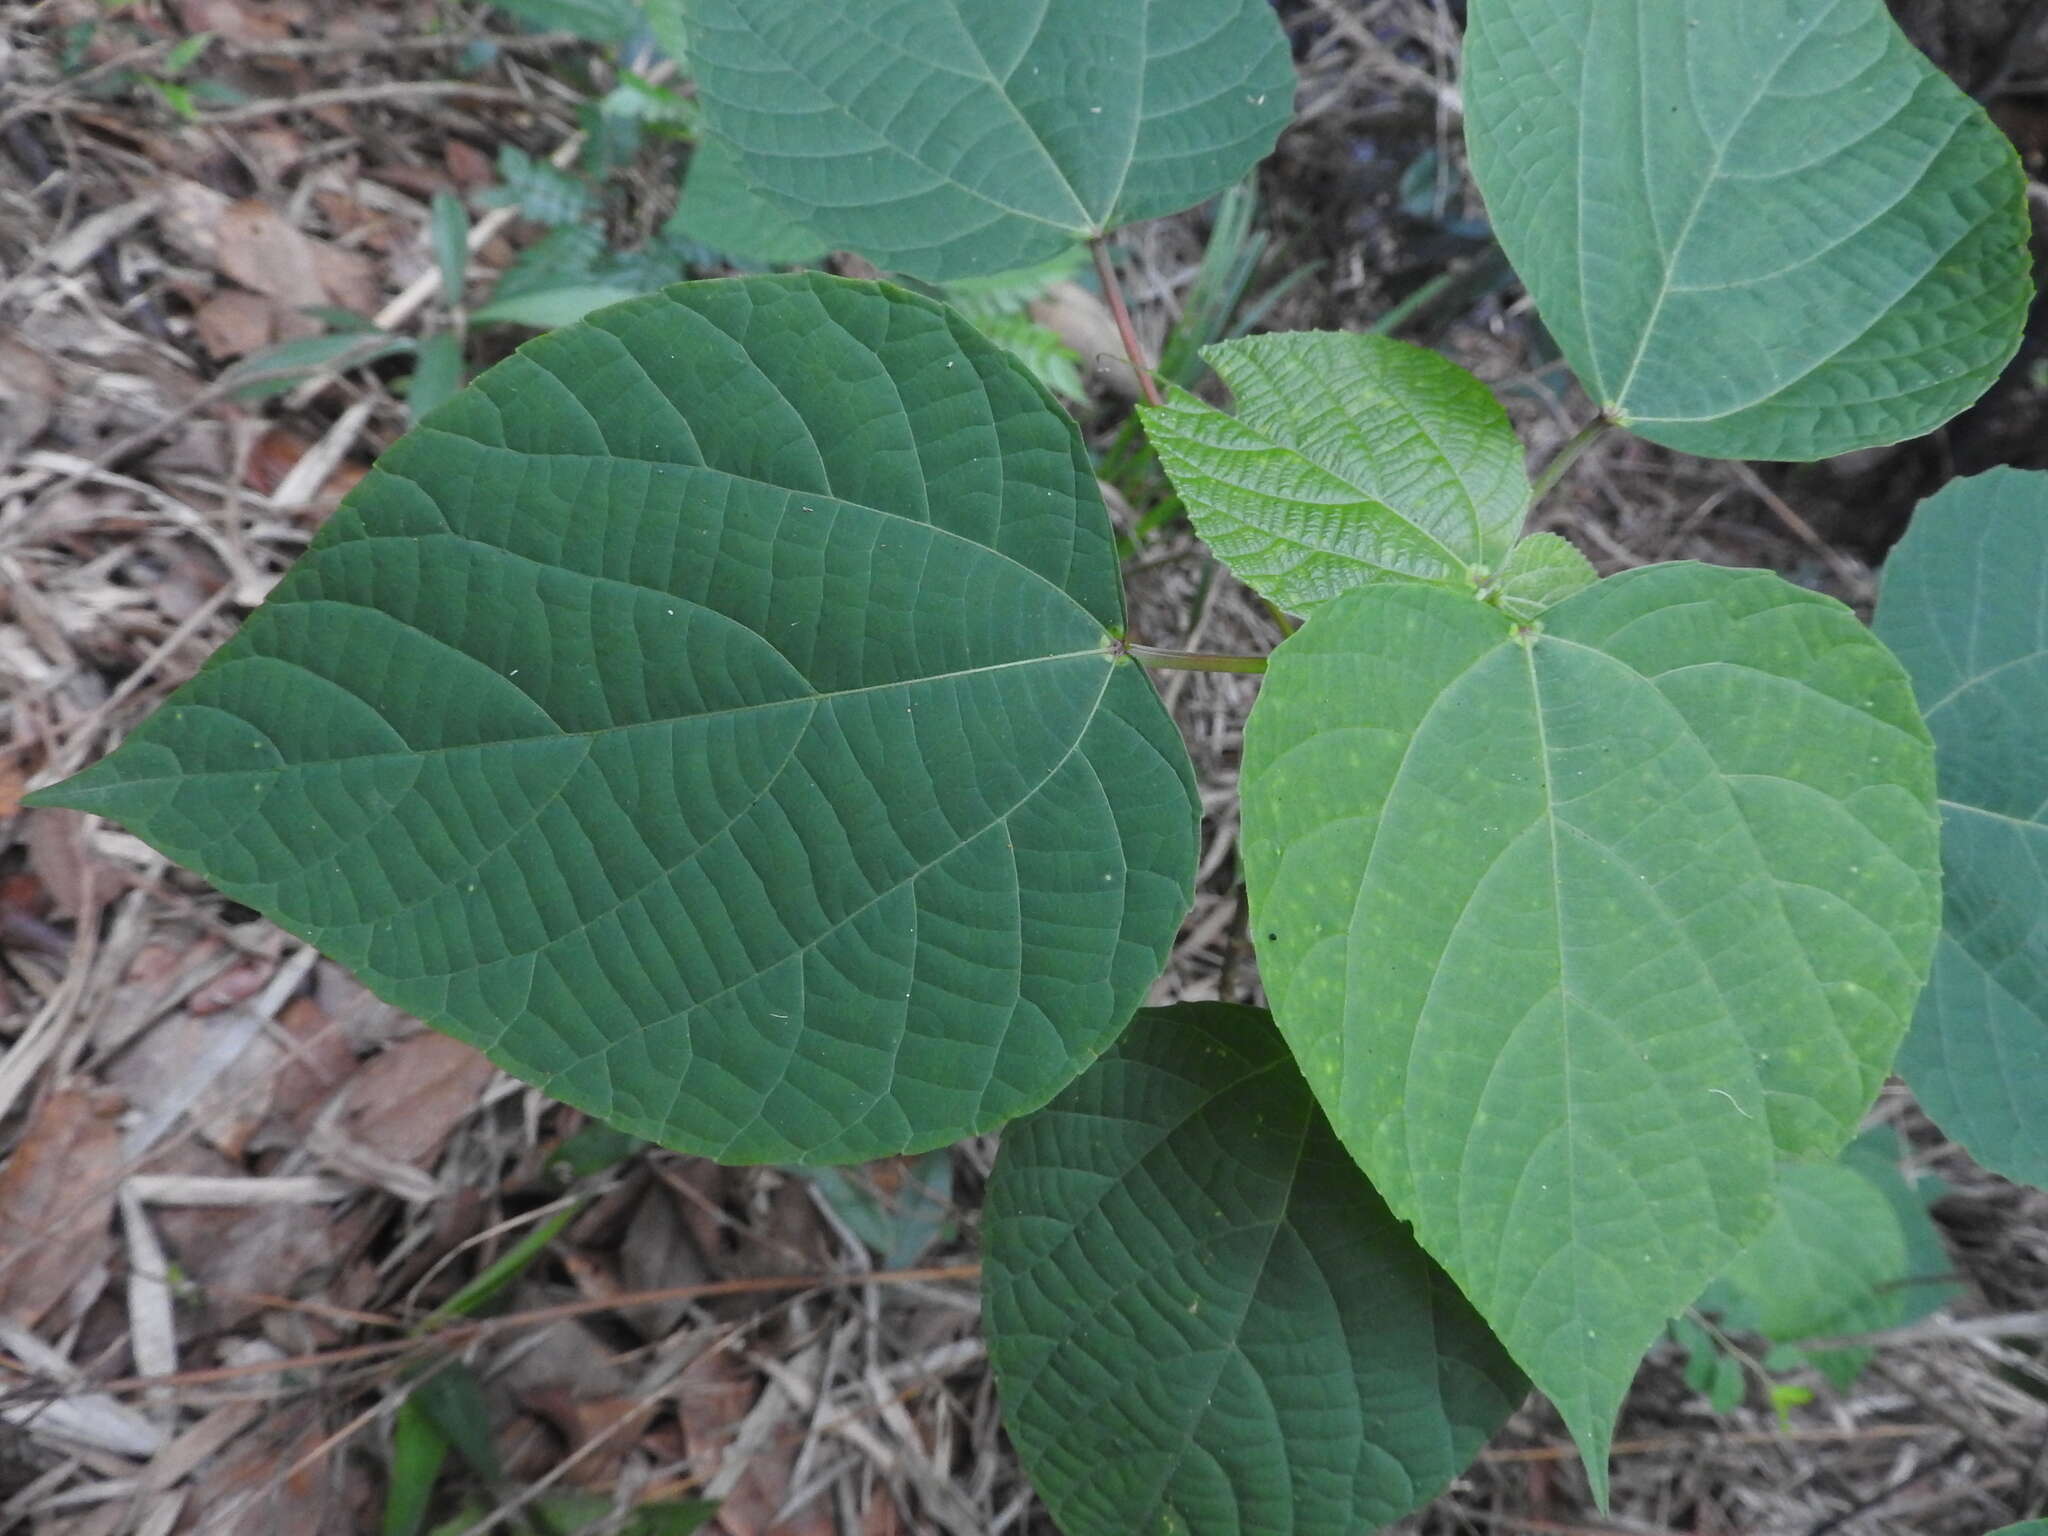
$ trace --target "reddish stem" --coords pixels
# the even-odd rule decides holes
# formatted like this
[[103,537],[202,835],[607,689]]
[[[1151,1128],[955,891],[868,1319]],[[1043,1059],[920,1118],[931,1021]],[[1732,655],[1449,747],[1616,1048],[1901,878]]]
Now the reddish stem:
[[1145,403],[1154,406],[1163,404],[1163,398],[1142,350],[1120,283],[1103,238],[1098,235],[1089,242],[1102,289]]

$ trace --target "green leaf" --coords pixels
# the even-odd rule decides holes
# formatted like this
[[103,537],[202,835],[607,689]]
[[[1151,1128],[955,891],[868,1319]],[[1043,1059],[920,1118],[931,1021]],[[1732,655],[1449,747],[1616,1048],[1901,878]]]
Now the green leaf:
[[414,422],[450,398],[460,389],[464,362],[462,343],[459,337],[450,332],[437,332],[419,342],[416,366],[407,391],[408,415]]
[[1989,1534],[1991,1536],[2048,1536],[2048,1520],[2033,1520],[2005,1527]]
[[524,217],[557,228],[577,225],[591,210],[596,194],[587,182],[545,160],[536,160],[515,146],[505,145],[500,148],[496,166],[503,185],[483,190],[478,199],[492,206],[515,206]]
[[640,7],[635,0],[491,0],[495,6],[537,29],[565,31],[599,44],[616,45],[628,41],[639,28],[641,21]]
[[1491,566],[1506,557],[1522,522],[1530,493],[1522,449],[1501,407],[1482,383],[1449,361],[1418,347],[1371,335],[1292,332],[1218,344],[1202,354],[1230,387],[1238,409],[1234,418],[1177,389],[1167,405],[1142,410],[1147,431],[1199,533],[1239,577],[1281,608],[1300,613],[1360,584],[1392,578],[1465,584],[1470,566]]
[[475,322],[515,324],[545,330],[569,325],[599,310],[614,306],[640,296],[638,289],[602,283],[586,283],[544,289],[496,299],[476,311],[472,317]]
[[356,971],[372,989],[568,1102],[635,1134],[731,1162],[845,1162],[928,1148],[994,1127],[1044,1102],[1107,1046],[1156,979],[1191,899],[1198,811],[1184,747],[1143,673],[1112,650],[1125,618],[1109,523],[1072,419],[964,320],[900,289],[811,275],[678,285],[528,343],[388,451],[241,632],[110,758],[39,798],[107,815]]
[[[1874,1155],[1824,1163],[1785,1163],[1777,1172],[1778,1208],[1764,1231],[1704,1293],[1697,1304],[1701,1311],[1718,1314],[1726,1330],[1758,1334],[1775,1345],[1791,1345],[1803,1339],[1879,1331],[1927,1314],[1945,1301],[1945,1287],[1924,1283],[1927,1251],[1943,1252],[1927,1211],[1896,1170],[1897,1140],[1891,1131],[1874,1132]],[[1875,1352],[1869,1349],[1794,1351],[1787,1365],[1812,1364],[1841,1391],[1847,1392]],[[1935,1274],[1949,1267],[1943,1255]]]
[[732,148],[714,135],[702,134],[695,143],[681,196],[669,226],[722,254],[740,261],[764,265],[816,265],[827,253],[826,242],[757,192],[748,182]]
[[1080,357],[1058,334],[1023,315],[997,315],[973,321],[978,329],[1018,360],[1034,378],[1055,395],[1070,400],[1086,400],[1086,390],[1080,375]]
[[1039,1492],[1067,1536],[1124,1536],[1133,1532],[1256,1532],[1263,1536],[1377,1529],[1426,1502],[1464,1466],[1522,1398],[1528,1385],[1453,1286],[1388,1211],[1329,1129],[1265,1013],[1217,1003],[1143,1012],[1113,1049],[1046,1109],[1007,1131],[987,1199],[984,1275],[987,1335],[1009,1432]]
[[1419,584],[1361,587],[1332,601],[1276,652],[1245,734],[1243,840],[1254,937],[1275,1015],[1345,1145],[1565,1416],[1601,1489],[1613,1415],[1645,1346],[1769,1220],[1771,1167],[1780,1156],[1833,1154],[1881,1086],[1925,971],[1939,909],[1931,750],[1900,667],[1845,607],[1761,572],[1669,564],[1626,572],[1567,598],[1534,629],[1453,591]]
[[399,1407],[393,1419],[391,1463],[380,1529],[382,1536],[415,1536],[424,1527],[432,1505],[434,1492],[451,1448],[447,1439],[433,1423],[416,1397],[409,1396]]
[[415,349],[412,338],[390,334],[373,328],[292,339],[248,356],[223,374],[223,382],[233,385],[236,398],[249,400],[281,392],[308,376],[328,368],[340,370],[364,365],[387,356]]
[[1976,105],[1911,46],[1876,0],[1472,0],[1463,80],[1471,164],[1502,244],[1584,387],[1615,421],[1681,451],[1728,457],[1812,459],[1926,434],[1980,395],[2015,352],[2032,292],[2023,176],[2014,148]]
[[1071,246],[1034,265],[956,280],[943,286],[944,300],[972,320],[979,322],[1020,313],[1061,283],[1075,278],[1087,256],[1081,247]]
[[686,21],[684,15],[685,0],[646,0],[645,9],[647,24],[661,50],[677,67],[679,73],[688,73],[688,49]]
[[953,1222],[951,1153],[948,1149],[938,1149],[908,1164],[882,1164],[886,1177],[876,1169],[820,1168],[808,1175],[818,1191],[845,1225],[877,1254],[884,1269],[910,1268]]
[[1027,265],[1108,229],[1188,208],[1230,185],[1267,154],[1292,110],[1294,75],[1286,38],[1269,6],[1237,0],[1052,0],[1022,7],[969,0],[898,0],[882,19],[870,0],[687,0],[693,63],[707,125],[736,147],[749,179],[832,245],[858,250],[883,266],[936,280]]
[[2048,912],[2048,532],[2048,473],[2001,469],[1954,483],[1923,504],[1886,564],[1876,626],[1910,671],[1937,748],[1943,799],[1944,926],[1931,977],[1898,1065],[1928,1114],[1981,1164],[2009,1177],[2048,1187]]
[[431,238],[441,278],[444,301],[452,309],[460,306],[464,299],[468,261],[468,242],[471,226],[468,211],[460,199],[445,191],[434,196],[430,225]]
[[480,1479],[493,1484],[502,1477],[502,1468],[491,1430],[490,1415],[479,1379],[471,1368],[457,1360],[419,1381],[408,1400],[418,1408],[422,1416]]
[[1597,581],[1597,573],[1582,553],[1569,541],[1554,533],[1533,533],[1514,545],[1497,572],[1484,585],[1497,605],[1517,619],[1535,619],[1552,606]]

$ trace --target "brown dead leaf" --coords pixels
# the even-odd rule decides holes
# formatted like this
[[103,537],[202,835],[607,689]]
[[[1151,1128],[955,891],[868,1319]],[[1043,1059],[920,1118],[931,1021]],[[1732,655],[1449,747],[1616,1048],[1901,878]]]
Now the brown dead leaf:
[[105,1262],[112,1252],[111,1224],[121,1163],[118,1117],[126,1105],[120,1093],[77,1085],[56,1090],[38,1103],[13,1153],[0,1168],[0,1312],[27,1326],[35,1326],[62,1301],[94,1265]]
[[250,198],[231,203],[222,214],[218,240],[219,270],[242,285],[298,309],[329,303],[366,313],[377,308],[377,288],[371,265],[361,256],[308,236],[293,226],[283,214],[261,199]]
[[61,917],[77,917],[87,903],[91,861],[84,845],[85,815],[74,811],[44,809],[29,814],[20,832],[28,851],[30,867],[41,880],[50,897],[52,914]]
[[436,1159],[455,1127],[476,1108],[479,1097],[497,1070],[480,1052],[451,1038],[426,1032],[400,1041],[368,1060],[343,1091],[347,1097],[341,1126],[350,1137],[388,1156],[424,1169]]
[[274,959],[252,958],[237,962],[191,994],[187,1002],[188,1011],[196,1016],[204,1016],[224,1011],[243,1002],[260,992],[276,972],[277,965]]
[[40,353],[18,341],[0,338],[0,465],[11,464],[20,450],[32,444],[49,424],[57,402],[63,390],[54,370]]
[[467,192],[480,190],[493,185],[497,179],[492,160],[481,151],[461,140],[450,138],[443,145],[443,158],[449,174],[458,187]]
[[357,1057],[347,1034],[310,995],[289,1000],[276,1020],[286,1051],[271,1091],[269,1117],[251,1145],[258,1150],[296,1145],[303,1138],[319,1109],[356,1068]]
[[372,264],[362,256],[301,232],[278,210],[258,197],[235,201],[188,177],[166,177],[158,224],[167,241],[191,261],[216,270],[249,290],[267,296],[291,312],[328,303],[367,314],[378,306],[378,288]]
[[[793,1404],[788,1424],[770,1432],[768,1440],[751,1454],[721,1503],[717,1520],[708,1530],[730,1536],[838,1536],[827,1505],[816,1500],[786,1519],[776,1519],[790,1493],[789,1482],[803,1433]],[[726,1351],[714,1350],[691,1362],[677,1380],[677,1409],[693,1470],[708,1483],[714,1481],[733,1446],[735,1434],[756,1405],[762,1388],[754,1370]]]
[[28,775],[20,758],[13,755],[0,755],[0,818],[11,817],[20,812],[22,795],[26,792]]
[[277,337],[278,319],[274,302],[261,294],[230,288],[201,303],[193,318],[201,342],[216,360],[239,358],[267,346]]
[[1121,338],[1109,309],[1101,298],[1075,282],[1062,280],[1029,306],[1029,318],[1057,334],[1081,359],[1084,380],[1092,386],[1122,398],[1135,398],[1138,392],[1136,377],[1124,355]]
[[341,1536],[366,1528],[359,1522],[372,1516],[364,1498],[371,1490],[350,1480],[346,1459],[332,1456],[332,1438],[319,1416],[326,1410],[321,1396],[313,1395],[288,1402],[222,1454],[205,1464],[194,1480],[185,1518],[175,1529],[190,1536]]
[[523,1404],[546,1421],[564,1441],[567,1453],[579,1456],[564,1480],[585,1489],[609,1491],[618,1481],[627,1457],[636,1449],[641,1431],[651,1422],[661,1405],[659,1400],[649,1401],[625,1395],[580,1399],[564,1388],[545,1388],[523,1394]]

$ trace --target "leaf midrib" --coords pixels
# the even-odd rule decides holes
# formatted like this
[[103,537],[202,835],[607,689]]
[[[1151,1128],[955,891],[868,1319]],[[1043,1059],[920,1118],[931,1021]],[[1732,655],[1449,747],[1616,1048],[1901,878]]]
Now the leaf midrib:
[[[1106,649],[1090,648],[836,690],[816,691],[781,700],[773,700],[583,730],[508,737],[453,746],[411,748],[348,755],[260,768],[187,771],[144,778],[125,778],[109,789],[221,778],[245,779],[257,775],[277,775],[339,765],[431,758],[458,753],[488,751],[593,739],[633,731],[660,729],[702,720],[722,719],[779,709],[814,708],[840,699],[955,680],[1000,671],[1099,657],[1114,666],[1114,660]],[[219,669],[224,672],[240,661],[260,661],[299,667],[276,657],[255,655],[228,657]],[[211,705],[203,706],[231,716],[239,727],[257,729],[241,717]]]

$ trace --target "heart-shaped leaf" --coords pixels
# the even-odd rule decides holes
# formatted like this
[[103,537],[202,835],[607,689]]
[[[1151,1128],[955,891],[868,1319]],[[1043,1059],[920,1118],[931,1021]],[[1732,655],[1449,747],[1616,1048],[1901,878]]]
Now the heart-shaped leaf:
[[1528,1385],[1452,1284],[1391,1215],[1330,1130],[1266,1014],[1232,1005],[1193,1004],[1142,1013],[1114,1048],[1047,1108],[1007,1131],[988,1197],[984,1274],[986,1327],[1008,1429],[1041,1495],[1068,1536],[1120,1536],[1139,1531],[1239,1531],[1281,1536],[1380,1529],[1425,1502],[1458,1472],[1525,1394]]
[[2031,293],[2024,180],[2014,149],[1975,103],[1915,51],[1876,0],[1471,0],[1464,83],[1471,162],[1501,242],[1585,388],[1616,422],[1689,453],[1806,460],[1924,434],[1977,398],[2014,353]]
[[1506,557],[1524,518],[1530,491],[1522,450],[1505,413],[1487,388],[1468,372],[1432,352],[1374,335],[1289,332],[1208,346],[1201,354],[1231,388],[1237,411],[1228,415],[1177,389],[1170,403],[1143,411],[1147,432],[1200,534],[1241,579],[1281,608],[1300,613],[1356,585],[1392,578],[1466,584],[1470,567],[1492,565]]
[[1069,418],[999,350],[938,305],[880,285],[807,276],[681,285],[547,335],[486,374],[383,457],[262,610],[115,755],[42,799],[108,815],[356,970],[372,988],[563,1098],[635,1133],[728,1161],[850,1161],[941,1144],[1038,1106],[1098,1054],[1143,1000],[1190,901],[1196,829],[1191,773],[1177,733],[1141,671],[1111,652],[1123,611],[1110,534],[1088,459]]
[[1578,592],[1529,627],[1454,591],[1426,585],[1365,586],[1333,600],[1277,651],[1246,732],[1242,838],[1256,945],[1276,1017],[1339,1134],[1378,1187],[1566,1417],[1601,1488],[1612,1418],[1644,1347],[1765,1225],[1777,1158],[1831,1153],[1846,1141],[1883,1080],[1923,979],[1939,912],[1932,753],[1901,668],[1846,608],[1765,573],[1673,564],[1631,571]]
[[2013,1178],[2048,1186],[2048,844],[2048,474],[2004,469],[1956,482],[1923,504],[1886,564],[1876,629],[1907,665],[1936,742],[1943,799],[1944,926],[1933,969],[1898,1065],[1927,1112],[1983,1165]]
[[708,124],[737,148],[749,179],[830,243],[859,251],[887,268],[942,279],[1029,265],[1084,237],[1191,206],[1229,186],[1267,154],[1292,111],[1294,76],[1287,42],[1269,6],[1234,0],[1049,0],[1027,6],[969,0],[896,0],[883,25],[871,0],[689,0],[691,59]]

